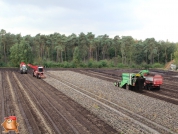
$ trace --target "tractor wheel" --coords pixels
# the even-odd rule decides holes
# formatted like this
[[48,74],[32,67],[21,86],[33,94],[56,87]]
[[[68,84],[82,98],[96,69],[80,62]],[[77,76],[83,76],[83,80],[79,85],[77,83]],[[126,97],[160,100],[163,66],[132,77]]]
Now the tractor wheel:
[[126,84],[123,86],[121,87],[124,89],[126,89],[126,85],[128,85]]
[[130,85],[126,84],[126,90],[130,90]]
[[116,82],[114,82],[114,85],[117,86],[119,84]]
[[152,89],[150,84],[149,86],[148,84],[148,90],[151,90]]
[[148,85],[145,85],[145,89],[148,90]]
[[156,90],[160,90],[160,86],[156,88],[158,89]]
[[35,77],[35,76],[33,72],[33,77]]
[[119,81],[117,84],[118,88],[119,86]]
[[135,88],[132,86],[130,86],[130,90],[133,90]]
[[39,79],[39,76],[37,74],[37,79]]
[[118,87],[119,87],[119,82],[114,82],[114,85]]

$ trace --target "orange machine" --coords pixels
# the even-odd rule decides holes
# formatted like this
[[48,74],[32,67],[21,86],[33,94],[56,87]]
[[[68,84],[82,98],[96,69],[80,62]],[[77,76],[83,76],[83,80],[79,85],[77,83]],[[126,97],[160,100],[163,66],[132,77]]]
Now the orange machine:
[[39,79],[44,78],[45,78],[44,74],[44,70],[43,66],[38,66],[30,64],[27,64],[29,67],[33,69],[33,77],[35,77]]

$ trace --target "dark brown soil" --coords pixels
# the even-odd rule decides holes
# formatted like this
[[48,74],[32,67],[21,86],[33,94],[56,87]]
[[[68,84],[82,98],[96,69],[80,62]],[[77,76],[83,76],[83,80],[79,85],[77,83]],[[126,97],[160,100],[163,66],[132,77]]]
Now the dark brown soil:
[[[1,76],[0,87],[0,96],[1,94],[0,107],[1,107],[0,114],[1,122],[3,122],[5,117],[13,115],[17,117],[17,122],[20,122],[18,128],[21,133],[40,134],[51,133],[62,134],[66,133],[67,134],[71,134],[75,133],[84,134],[90,133],[97,134],[112,134],[119,133],[106,123],[94,115],[77,103],[53,87],[42,80],[36,78],[32,76],[31,72],[27,74],[20,74],[18,69],[14,68],[8,69],[2,68],[4,69],[0,69]],[[2,132],[3,128],[1,127],[0,131]]]

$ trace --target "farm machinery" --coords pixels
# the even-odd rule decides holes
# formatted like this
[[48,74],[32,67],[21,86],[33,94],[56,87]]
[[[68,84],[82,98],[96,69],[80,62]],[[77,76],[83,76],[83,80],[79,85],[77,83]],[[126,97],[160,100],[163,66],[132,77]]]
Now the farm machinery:
[[21,62],[20,65],[20,73],[23,74],[27,74],[27,67],[25,63],[23,62]]
[[120,81],[115,82],[115,86],[117,86],[125,89],[132,90],[137,90],[142,91],[144,85],[145,79],[146,78],[143,78],[139,73],[135,74],[137,73],[122,73],[122,80]]
[[114,83],[116,87],[117,86],[125,89],[132,90],[136,90],[141,91],[144,89],[142,88],[150,90],[154,88],[154,89],[158,89],[159,91],[161,84],[162,86],[163,81],[163,77],[160,75],[150,75],[148,70],[142,70],[138,73],[122,73],[122,80],[120,81],[118,81]]
[[155,75],[150,75],[148,70],[142,70],[139,72],[145,79],[144,88],[148,90],[155,89],[161,90],[160,89],[161,84],[162,86],[163,81],[163,77],[162,76],[157,74]]
[[27,64],[29,67],[33,69],[33,77],[36,77],[38,79],[45,78],[44,74],[44,70],[43,66],[38,66],[30,64]]

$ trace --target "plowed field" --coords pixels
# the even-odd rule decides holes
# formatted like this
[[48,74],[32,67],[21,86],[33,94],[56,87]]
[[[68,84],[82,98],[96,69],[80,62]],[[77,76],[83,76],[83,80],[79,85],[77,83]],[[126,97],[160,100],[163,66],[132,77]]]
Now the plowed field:
[[[52,133],[61,134],[74,134],[72,133],[80,134],[95,133],[99,134],[106,133],[118,133],[116,130],[90,112],[74,101],[53,87],[42,80],[34,78],[31,74],[20,74],[17,69],[0,69],[0,96],[1,94],[0,103],[1,108],[0,113],[1,122],[3,122],[5,117],[12,116],[16,116],[19,124],[18,128],[21,134],[54,134]],[[4,130],[1,126],[0,130],[1,132]]]
[[[143,90],[143,92],[139,93],[132,91],[128,91],[114,86],[113,82],[121,78],[121,74],[124,72],[137,72],[140,70],[123,70],[115,69],[117,70],[103,69],[46,69],[45,71],[46,79],[38,79],[32,76],[32,70],[29,70],[28,74],[20,74],[18,69],[14,68],[0,68],[0,93],[1,97],[0,104],[0,114],[1,122],[3,122],[5,117],[12,116],[16,116],[19,124],[18,128],[21,134],[91,134],[117,134],[115,133],[139,134],[162,133],[166,134],[173,133],[178,133],[178,73],[174,72],[155,70],[150,70],[154,74],[161,74],[165,80],[159,91],[155,90],[151,91]],[[1,125],[0,132],[4,130]]]

